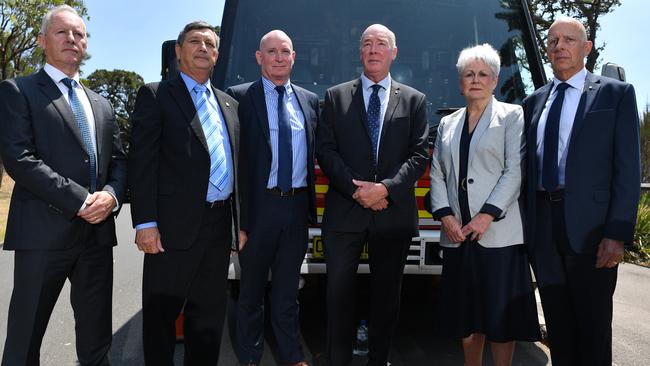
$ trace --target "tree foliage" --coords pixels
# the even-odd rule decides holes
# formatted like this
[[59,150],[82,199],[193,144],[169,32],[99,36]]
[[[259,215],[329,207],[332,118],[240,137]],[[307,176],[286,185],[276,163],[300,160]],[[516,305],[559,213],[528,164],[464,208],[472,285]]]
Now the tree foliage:
[[110,101],[115,110],[117,122],[120,128],[122,143],[127,151],[131,128],[130,120],[134,107],[138,89],[145,83],[141,76],[134,72],[122,70],[107,70],[101,69],[93,72],[84,82],[88,87]]
[[596,43],[597,34],[600,29],[599,21],[601,16],[614,11],[616,7],[621,5],[620,0],[529,0],[528,5],[536,27],[536,38],[542,52],[542,56],[547,63],[548,61],[546,50],[546,40],[548,30],[558,16],[569,16],[578,19],[586,28],[588,40],[592,41],[594,45],[591,52],[587,57],[585,66],[587,70],[593,72],[600,60],[599,59],[600,54],[607,44],[604,43],[600,44]]
[[33,73],[43,65],[43,53],[37,46],[36,40],[39,32],[42,18],[49,9],[58,5],[67,4],[76,9],[82,17],[88,19],[87,10],[82,0],[0,0],[0,80]]
[[641,169],[641,178],[642,182],[650,183],[650,105],[646,105],[645,110],[642,115],[640,125],[640,137]]

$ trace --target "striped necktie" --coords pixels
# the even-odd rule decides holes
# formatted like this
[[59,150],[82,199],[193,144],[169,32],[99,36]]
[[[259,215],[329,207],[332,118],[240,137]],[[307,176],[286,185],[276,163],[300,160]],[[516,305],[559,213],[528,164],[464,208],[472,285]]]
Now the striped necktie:
[[292,135],[291,126],[286,114],[286,109],[283,98],[286,90],[284,84],[275,88],[278,93],[278,103],[277,107],[278,115],[278,170],[277,174],[278,186],[282,192],[288,192],[292,187],[292,173],[293,163],[292,140]]
[[65,78],[61,80],[68,89],[68,97],[73,113],[81,134],[85,147],[87,153],[89,157],[90,167],[90,193],[94,193],[96,190],[96,157],[87,117],[82,105],[77,95],[76,86],[76,81],[70,78]]
[[209,152],[211,163],[209,180],[220,192],[225,188],[229,178],[227,167],[225,150],[221,133],[219,131],[219,114],[215,107],[209,101],[209,91],[204,84],[198,84],[192,89],[197,93],[196,106],[197,113],[205,136]]
[[376,167],[377,164],[377,153],[379,137],[380,123],[380,107],[381,105],[378,93],[382,86],[378,84],[375,84],[371,86],[373,90],[370,96],[367,111],[368,125],[371,138],[372,146],[373,160]]

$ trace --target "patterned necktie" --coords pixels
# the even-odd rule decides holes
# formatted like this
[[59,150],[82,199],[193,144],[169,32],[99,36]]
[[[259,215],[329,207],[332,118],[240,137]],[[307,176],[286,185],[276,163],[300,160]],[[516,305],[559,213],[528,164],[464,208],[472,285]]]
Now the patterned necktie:
[[81,134],[90,162],[90,193],[94,193],[96,190],[96,157],[90,131],[88,119],[81,103],[77,95],[76,86],[76,81],[70,78],[65,78],[61,80],[68,89],[68,97],[73,113]]
[[378,94],[379,90],[383,87],[380,85],[376,84],[371,86],[373,90],[369,100],[367,111],[368,123],[369,130],[371,138],[374,164],[377,165],[377,151],[379,138],[380,122],[380,100]]
[[558,154],[559,132],[560,120],[565,91],[570,85],[566,83],[560,83],[556,88],[556,96],[551,106],[547,117],[544,134],[543,168],[542,169],[542,186],[546,191],[551,192],[555,191],[559,185],[558,164]]
[[292,166],[293,162],[292,141],[292,137],[291,126],[286,114],[286,109],[283,97],[286,91],[284,86],[276,86],[276,90],[278,93],[278,103],[277,107],[278,119],[278,170],[277,174],[278,186],[282,192],[288,192],[292,187]]
[[208,100],[209,96],[207,87],[202,84],[198,84],[192,89],[197,93],[196,108],[199,119],[206,139],[211,163],[210,168],[209,182],[213,185],[220,191],[224,190],[228,181],[229,177],[226,160],[226,155],[222,136],[218,129],[219,115],[217,110]]

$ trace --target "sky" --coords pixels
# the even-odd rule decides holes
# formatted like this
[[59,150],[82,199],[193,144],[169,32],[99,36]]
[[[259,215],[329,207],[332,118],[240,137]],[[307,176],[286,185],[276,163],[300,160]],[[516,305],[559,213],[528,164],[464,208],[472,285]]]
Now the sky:
[[[220,25],[225,0],[187,0],[183,2],[168,0],[111,0],[85,0],[90,20],[86,21],[87,29],[91,36],[89,40],[88,51],[92,56],[82,68],[83,75],[87,76],[97,69],[121,69],[135,72],[142,76],[146,82],[160,81],[161,61],[161,46],[163,41],[175,39],[184,25],[194,20],[203,20],[215,25]],[[639,112],[645,109],[650,99],[650,54],[647,37],[650,33],[650,22],[647,17],[649,6],[647,0],[621,0],[622,5],[601,18],[601,29],[597,36],[597,43],[606,42],[607,46],[601,56],[602,62],[614,62],[625,68],[628,82],[632,83],[636,90]]]

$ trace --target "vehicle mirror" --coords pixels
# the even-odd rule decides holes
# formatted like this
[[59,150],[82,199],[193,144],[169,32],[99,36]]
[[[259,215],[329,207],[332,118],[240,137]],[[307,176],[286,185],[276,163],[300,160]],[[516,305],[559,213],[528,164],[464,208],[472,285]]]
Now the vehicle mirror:
[[602,66],[601,71],[601,75],[615,79],[621,81],[626,81],[626,77],[624,68],[616,64],[611,62],[607,62]]

